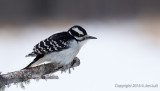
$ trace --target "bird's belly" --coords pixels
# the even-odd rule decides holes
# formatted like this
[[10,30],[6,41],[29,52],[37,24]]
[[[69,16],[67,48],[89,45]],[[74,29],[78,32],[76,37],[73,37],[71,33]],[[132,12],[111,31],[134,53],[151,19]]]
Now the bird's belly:
[[45,56],[45,60],[53,63],[58,63],[62,65],[64,65],[68,64],[73,61],[74,57],[78,54],[79,50],[78,48],[70,48],[72,49],[68,49],[62,50],[64,51],[50,53]]

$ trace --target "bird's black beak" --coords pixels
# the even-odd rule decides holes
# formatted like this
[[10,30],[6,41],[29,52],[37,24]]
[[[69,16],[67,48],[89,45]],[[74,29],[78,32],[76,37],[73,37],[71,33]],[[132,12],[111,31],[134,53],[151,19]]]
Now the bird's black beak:
[[98,39],[95,37],[91,36],[87,36],[86,39]]

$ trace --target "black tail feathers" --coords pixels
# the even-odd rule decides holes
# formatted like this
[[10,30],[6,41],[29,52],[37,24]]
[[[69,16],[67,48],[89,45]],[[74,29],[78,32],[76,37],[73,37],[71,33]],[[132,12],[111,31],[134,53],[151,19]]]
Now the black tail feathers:
[[40,54],[42,55],[35,56],[37,57],[28,65],[24,68],[22,69],[27,69],[31,68],[33,64],[39,60],[40,58],[44,57],[44,54]]

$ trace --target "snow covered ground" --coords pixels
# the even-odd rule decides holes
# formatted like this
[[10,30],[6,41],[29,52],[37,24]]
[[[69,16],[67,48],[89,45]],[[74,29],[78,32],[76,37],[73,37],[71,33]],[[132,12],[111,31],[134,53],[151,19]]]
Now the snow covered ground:
[[[56,80],[39,80],[39,83],[32,79],[29,85],[25,85],[25,91],[45,91],[43,90],[50,91],[125,91],[123,90],[132,91],[159,91],[160,89],[160,37],[155,37],[150,33],[143,31],[143,27],[139,23],[135,21],[125,21],[116,23],[112,22],[79,22],[73,23],[78,24],[84,27],[90,35],[96,36],[99,39],[89,41],[81,50],[77,56],[81,59],[81,65],[72,70],[71,74],[58,72],[54,75],[58,75],[60,79]],[[70,24],[66,27],[55,27],[55,26],[47,28],[42,26],[27,26],[22,28],[18,28],[17,31],[13,31],[11,33],[12,27],[11,29],[5,28],[1,28],[0,31],[0,72],[5,73],[18,70],[23,68],[31,62],[33,58],[25,58],[25,55],[31,52],[34,45],[45,38],[60,30],[64,31],[74,24]],[[127,87],[129,88],[124,87],[120,87],[120,85],[125,85],[129,86],[134,84],[151,85],[158,85],[159,87]],[[21,88],[14,85],[10,86],[12,87],[6,89],[6,91],[22,91]],[[25,31],[18,31],[19,30],[27,30]]]

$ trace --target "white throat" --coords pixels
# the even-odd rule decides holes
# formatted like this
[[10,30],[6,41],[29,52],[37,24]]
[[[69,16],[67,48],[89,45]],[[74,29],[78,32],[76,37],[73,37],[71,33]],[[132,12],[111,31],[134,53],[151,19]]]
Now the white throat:
[[79,41],[78,43],[80,48],[89,40],[82,40],[84,41]]

